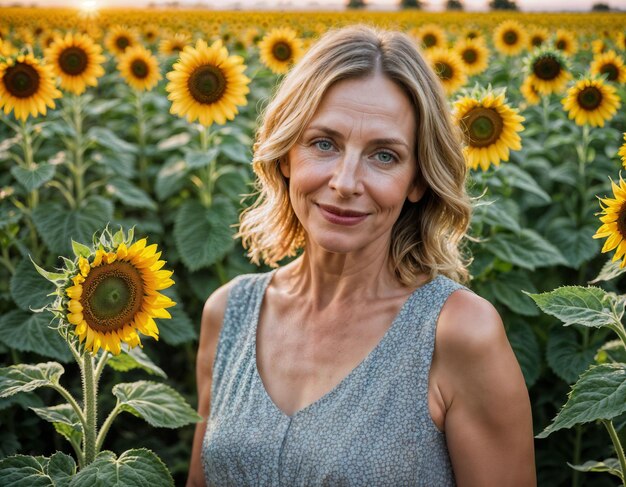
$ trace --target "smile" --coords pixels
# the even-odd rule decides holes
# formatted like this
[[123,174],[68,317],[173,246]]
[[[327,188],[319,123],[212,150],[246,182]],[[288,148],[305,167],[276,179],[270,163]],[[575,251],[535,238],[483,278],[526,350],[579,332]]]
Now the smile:
[[354,210],[344,209],[328,205],[317,204],[323,217],[329,222],[334,224],[351,226],[359,223],[365,219],[368,215],[367,213],[359,212]]

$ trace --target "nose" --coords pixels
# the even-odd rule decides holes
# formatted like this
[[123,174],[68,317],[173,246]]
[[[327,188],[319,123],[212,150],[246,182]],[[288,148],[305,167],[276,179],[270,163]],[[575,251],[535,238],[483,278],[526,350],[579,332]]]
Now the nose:
[[329,182],[329,187],[337,192],[340,197],[345,198],[358,195],[363,192],[362,169],[359,160],[359,154],[346,152],[342,157],[338,159],[333,169],[333,173]]

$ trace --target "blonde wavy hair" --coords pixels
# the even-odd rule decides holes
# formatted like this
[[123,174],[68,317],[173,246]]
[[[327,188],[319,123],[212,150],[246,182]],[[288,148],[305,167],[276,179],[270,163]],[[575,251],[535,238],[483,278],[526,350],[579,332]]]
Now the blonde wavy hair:
[[339,80],[367,77],[379,71],[401,87],[413,104],[417,123],[416,144],[417,176],[428,186],[424,195],[416,204],[406,201],[399,217],[392,230],[390,257],[392,269],[399,281],[408,286],[417,284],[421,274],[427,273],[431,278],[443,274],[459,282],[469,281],[468,261],[463,258],[461,244],[470,223],[472,205],[465,188],[467,168],[462,152],[460,129],[453,123],[441,83],[410,38],[406,34],[359,25],[329,31],[317,41],[300,61],[284,78],[262,114],[254,145],[253,169],[257,177],[255,202],[241,213],[238,233],[251,261],[258,265],[261,261],[274,268],[282,258],[294,255],[305,246],[305,231],[294,213],[289,199],[288,184],[278,165],[302,135],[329,88]]

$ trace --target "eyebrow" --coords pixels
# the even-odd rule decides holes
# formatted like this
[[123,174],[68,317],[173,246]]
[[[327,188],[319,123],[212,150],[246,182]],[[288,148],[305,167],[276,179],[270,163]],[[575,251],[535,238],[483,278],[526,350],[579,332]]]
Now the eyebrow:
[[[378,138],[371,141],[372,143],[382,145],[400,145],[404,146],[409,150],[409,146],[404,140],[396,138]],[[316,130],[337,138],[343,138],[342,134],[335,130],[325,127],[313,125],[307,128],[305,132],[307,132],[310,130]]]

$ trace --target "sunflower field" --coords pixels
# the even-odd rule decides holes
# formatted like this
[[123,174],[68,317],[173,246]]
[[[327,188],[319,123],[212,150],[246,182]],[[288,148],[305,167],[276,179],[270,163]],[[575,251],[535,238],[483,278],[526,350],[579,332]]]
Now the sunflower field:
[[202,306],[214,289],[240,274],[269,270],[251,264],[235,235],[239,212],[253,201],[252,149],[259,115],[282,77],[328,27],[365,23],[406,32],[423,51],[448,95],[451,114],[463,131],[474,212],[466,253],[472,257],[470,287],[498,307],[529,389],[533,411],[538,482],[540,486],[615,486],[626,476],[626,332],[622,321],[626,297],[626,184],[619,170],[626,169],[626,14],[567,14],[378,12],[312,13],[226,12],[167,10],[103,10],[96,13],[61,9],[2,8],[0,18],[0,387],[0,485],[55,485],[92,485],[97,472],[116,471],[127,486],[139,468],[154,485],[185,485],[197,412],[195,360]]

